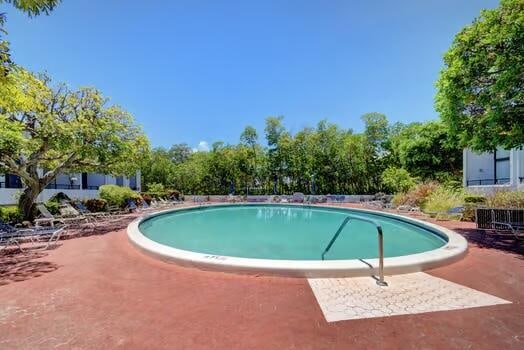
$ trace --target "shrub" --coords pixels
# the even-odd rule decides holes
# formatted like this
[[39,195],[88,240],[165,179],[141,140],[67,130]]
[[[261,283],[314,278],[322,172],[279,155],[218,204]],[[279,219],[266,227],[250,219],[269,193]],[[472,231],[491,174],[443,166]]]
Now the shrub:
[[445,212],[452,208],[464,205],[464,193],[462,189],[457,189],[441,186],[434,191],[429,195],[423,207],[425,212]]
[[140,195],[132,190],[128,187],[123,187],[115,185],[104,185],[100,187],[100,197],[106,201],[108,205],[115,205],[121,207],[126,205],[127,200],[132,199],[136,201],[137,205],[141,203],[141,199]]
[[495,193],[491,195],[486,198],[486,205],[490,207],[503,208],[524,208],[524,190],[519,191],[500,191]]
[[182,196],[180,191],[176,190],[171,190],[169,193],[169,198],[171,199],[175,198],[173,199],[179,200],[183,199],[183,196]]
[[150,194],[146,193],[142,193],[141,196],[144,201],[149,205],[150,205],[153,198]]
[[410,175],[408,171],[402,168],[390,167],[385,169],[381,176],[383,184],[393,193],[406,192],[416,184],[416,180]]
[[44,205],[48,210],[51,214],[55,215],[60,214],[60,203],[56,201],[52,200],[50,200],[46,202],[45,201]]
[[394,196],[392,202],[393,206],[406,205],[422,207],[425,203],[427,199],[439,186],[439,184],[435,182],[425,182],[427,183],[422,183],[415,186],[405,193],[399,193]]
[[481,195],[472,195],[470,194],[465,196],[464,201],[465,203],[476,204],[481,203],[485,203],[486,201],[486,197]]
[[107,201],[103,199],[90,199],[86,201],[85,200],[85,205],[90,212],[101,212],[106,210],[107,205]]
[[3,222],[11,224],[14,224],[22,222],[22,214],[19,210],[17,206],[1,206],[0,209],[0,218]]
[[165,189],[163,184],[161,183],[153,183],[147,186],[147,188],[149,193],[165,194]]

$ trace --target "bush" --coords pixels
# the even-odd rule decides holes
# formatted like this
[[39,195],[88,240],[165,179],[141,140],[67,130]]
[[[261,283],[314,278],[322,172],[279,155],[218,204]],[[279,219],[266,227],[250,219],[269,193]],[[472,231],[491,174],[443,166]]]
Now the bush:
[[434,191],[429,195],[423,207],[424,211],[429,212],[446,212],[450,209],[456,207],[463,206],[464,202],[464,193],[462,189],[457,189],[441,186]]
[[167,196],[171,199],[174,199],[179,200],[183,199],[180,191],[176,190],[173,190],[169,191],[169,196]]
[[406,192],[416,184],[416,180],[410,175],[408,171],[402,168],[388,167],[382,174],[381,176],[383,184],[393,193]]
[[428,197],[438,188],[439,188],[439,184],[435,182],[425,182],[427,183],[422,183],[415,186],[405,193],[399,193],[394,196],[392,202],[393,206],[406,205],[421,207],[424,205]]
[[488,207],[501,208],[524,208],[524,189],[519,191],[500,191],[495,193],[491,195],[486,198],[486,204]]
[[142,193],[141,196],[144,201],[149,205],[151,204],[153,198],[150,194],[146,193]]
[[163,184],[161,183],[153,183],[147,186],[147,188],[149,193],[165,194],[165,189]]
[[22,222],[22,214],[19,210],[17,206],[1,206],[0,209],[0,218],[3,222],[11,224],[16,224]]
[[60,214],[60,203],[56,201],[52,200],[50,200],[46,202],[45,201],[44,205],[48,210],[51,214],[56,215]]
[[101,212],[106,210],[107,206],[107,201],[103,199],[90,199],[84,202],[87,209],[91,212]]
[[472,204],[485,203],[486,201],[486,197],[481,195],[473,195],[469,194],[471,195],[466,195],[463,202]]
[[124,207],[127,203],[127,201],[131,199],[136,201],[137,205],[141,204],[142,199],[140,195],[132,190],[128,187],[123,187],[115,185],[102,185],[99,191],[100,197],[106,201],[108,205],[112,206],[115,205],[120,207]]

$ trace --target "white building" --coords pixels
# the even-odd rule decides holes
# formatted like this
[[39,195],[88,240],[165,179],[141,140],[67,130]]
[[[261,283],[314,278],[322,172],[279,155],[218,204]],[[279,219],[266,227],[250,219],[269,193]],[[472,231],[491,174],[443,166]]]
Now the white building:
[[[105,184],[113,184],[121,186],[126,186],[136,191],[141,191],[141,178],[140,173],[138,170],[135,175],[130,177],[120,176],[115,176],[93,173],[84,173],[64,174],[60,175],[44,189],[37,199],[40,202],[46,201],[57,193],[62,192],[73,199],[85,200],[99,197],[99,187]],[[18,198],[22,191],[23,187],[19,177],[15,175],[7,174],[0,174],[0,205],[15,204],[18,202]]]
[[494,152],[476,153],[468,149],[464,149],[463,154],[463,178],[464,186],[469,190],[473,192],[484,193],[490,193],[499,190],[520,189],[524,189],[524,153],[523,146],[509,150],[499,149]]

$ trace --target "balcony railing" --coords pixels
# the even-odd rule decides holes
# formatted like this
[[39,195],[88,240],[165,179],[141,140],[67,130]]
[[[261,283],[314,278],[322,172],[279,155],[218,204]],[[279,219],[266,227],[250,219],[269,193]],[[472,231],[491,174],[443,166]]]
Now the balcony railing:
[[77,190],[81,188],[80,185],[66,184],[59,184],[51,183],[46,186],[46,189],[77,189]]
[[8,187],[6,183],[7,182],[0,182],[0,188],[12,188],[16,189],[21,188],[23,187],[21,183],[10,183]]
[[467,180],[467,186],[473,186],[492,185],[498,185],[509,184],[510,182],[510,178],[499,178],[497,179],[483,179],[471,180]]

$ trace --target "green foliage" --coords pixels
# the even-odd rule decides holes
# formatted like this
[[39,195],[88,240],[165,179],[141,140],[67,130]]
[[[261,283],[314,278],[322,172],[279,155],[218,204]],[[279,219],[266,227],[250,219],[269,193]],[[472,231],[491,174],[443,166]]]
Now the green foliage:
[[464,202],[467,203],[472,204],[485,203],[486,201],[486,197],[482,195],[475,195],[469,194],[464,197]]
[[31,17],[39,15],[43,13],[47,15],[62,1],[60,0],[0,0],[0,4],[5,3],[12,4],[14,7],[30,16]]
[[391,161],[398,161],[402,166],[412,174],[423,179],[436,179],[446,177],[457,177],[460,173],[462,166],[462,149],[454,142],[450,139],[447,127],[441,121],[431,121],[424,123],[414,123],[402,126],[401,129],[391,136],[388,146],[393,158]]
[[408,171],[402,168],[388,167],[382,174],[382,181],[384,185],[388,189],[393,193],[406,192],[416,184],[416,179],[411,176]]
[[456,207],[463,206],[464,202],[464,193],[462,189],[458,189],[450,188],[443,186],[439,186],[428,196],[423,206],[424,211],[429,212],[437,212],[441,213],[446,212],[450,209]]
[[[117,106],[107,105],[107,99],[95,88],[84,88],[74,91],[64,85],[52,86],[51,81],[46,75],[36,76],[19,68],[9,76],[9,84],[0,84],[0,143],[0,166],[10,173],[20,176],[26,188],[19,204],[26,218],[30,219],[35,198],[59,173],[96,171],[118,175],[133,173],[140,165],[144,154],[148,153],[148,141],[140,128],[135,124],[131,115]],[[43,175],[38,173],[36,169],[47,169]]]
[[50,201],[45,202],[44,205],[48,210],[51,214],[56,215],[60,214],[60,203],[56,201],[48,200]]
[[376,150],[381,150],[384,142],[385,142],[388,136],[388,122],[386,116],[383,114],[374,112],[372,113],[366,113],[361,117],[365,124],[365,129],[364,134],[368,141],[378,149]]
[[[444,179],[447,184],[455,182],[460,173],[462,151],[447,138],[447,129],[441,121],[406,125],[399,123],[389,126],[385,116],[378,113],[370,113],[363,116],[366,126],[365,133],[356,133],[323,120],[314,128],[306,127],[293,134],[285,129],[283,117],[270,117],[266,119],[265,136],[268,145],[259,145],[257,131],[248,125],[241,134],[239,144],[231,145],[220,142],[213,143],[210,152],[193,152],[183,161],[174,161],[168,150],[154,149],[142,169],[143,183],[150,193],[150,184],[161,183],[166,188],[176,188],[188,194],[228,194],[233,189],[238,194],[311,192],[313,185],[317,194],[341,193],[356,194],[371,194],[386,190],[395,192],[408,190],[415,182],[415,176],[423,181],[429,179]],[[406,169],[396,171],[395,167]]]
[[115,185],[104,185],[100,187],[99,192],[100,198],[106,201],[109,206],[118,206],[123,207],[127,204],[127,200],[131,199],[135,200],[140,201],[141,199],[140,195],[132,190],[128,187],[123,187]]
[[12,224],[21,223],[22,221],[22,214],[18,208],[17,206],[0,206],[0,220],[1,220],[6,223]]
[[496,192],[486,198],[486,206],[496,208],[524,208],[524,190],[517,191],[502,191]]
[[422,207],[425,203],[430,195],[439,188],[439,184],[435,182],[426,182],[418,184],[405,193],[397,193],[392,200],[392,204],[395,206],[404,205],[408,205],[416,207]]
[[165,189],[163,184],[161,183],[153,183],[149,185],[148,186],[148,191],[151,193],[165,193]]
[[[184,156],[178,154],[175,156],[169,151],[162,148],[154,148],[149,154],[147,158],[143,162],[141,174],[143,183],[148,190],[151,184],[161,184],[166,187],[173,185],[176,164],[183,163],[178,161]],[[187,159],[183,160],[187,162]]]
[[107,207],[107,201],[103,199],[89,199],[85,201],[85,205],[88,210],[93,213],[106,211]]
[[508,149],[524,144],[524,123],[522,119],[524,103],[524,86],[523,82],[524,70],[524,0],[501,0],[500,5],[497,9],[482,11],[480,17],[457,34],[450,49],[444,56],[445,67],[440,74],[437,84],[436,108],[443,120],[449,126],[452,137],[457,137],[462,147],[469,147],[478,151],[491,151],[499,146]]

